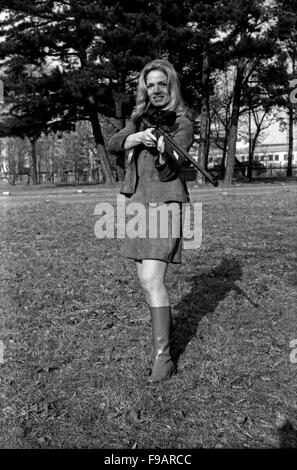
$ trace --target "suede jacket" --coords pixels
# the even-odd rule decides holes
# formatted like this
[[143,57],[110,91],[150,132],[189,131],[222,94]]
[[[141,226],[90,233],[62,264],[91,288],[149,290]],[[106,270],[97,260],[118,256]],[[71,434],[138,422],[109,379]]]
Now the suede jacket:
[[[125,153],[126,157],[125,163],[126,173],[120,192],[128,197],[132,196],[140,187],[145,202],[155,202],[160,203],[170,201],[186,202],[189,201],[188,191],[186,185],[185,174],[185,170],[189,163],[184,157],[180,156],[176,159],[165,140],[165,154],[163,158],[167,161],[161,165],[159,161],[159,155],[156,149],[149,149],[143,145],[139,145],[129,150],[124,150],[124,144],[127,136],[145,129],[142,122],[138,128],[132,121],[127,126],[112,136],[108,144],[108,149],[110,153],[116,154]],[[174,125],[166,129],[167,133],[179,146],[188,151],[193,142],[193,126],[190,120],[184,115],[178,114]]]

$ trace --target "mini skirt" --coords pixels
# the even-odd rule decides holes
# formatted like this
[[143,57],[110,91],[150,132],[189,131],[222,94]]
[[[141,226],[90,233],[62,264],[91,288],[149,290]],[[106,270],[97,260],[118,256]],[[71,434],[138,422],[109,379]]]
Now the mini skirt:
[[122,251],[123,256],[136,260],[151,259],[155,259],[164,261],[168,263],[182,263],[182,203],[178,202],[168,202],[166,203],[136,203],[135,209],[137,214],[126,218],[126,234]]

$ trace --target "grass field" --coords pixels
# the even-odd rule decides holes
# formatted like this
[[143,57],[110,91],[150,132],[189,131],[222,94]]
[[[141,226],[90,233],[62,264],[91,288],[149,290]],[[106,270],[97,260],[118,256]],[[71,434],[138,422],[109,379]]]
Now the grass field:
[[55,190],[5,189],[11,191],[11,196],[1,196],[1,343],[4,348],[0,372],[0,448],[160,448],[175,449],[198,448],[260,448],[297,447],[297,363],[290,342],[297,338],[296,306],[297,302],[297,186],[293,184],[289,186],[251,186],[226,190],[192,190],[192,201],[201,201],[203,205],[203,243],[199,250],[185,250],[183,266],[170,266],[167,282],[177,323],[174,339],[174,354],[178,364],[178,374],[164,383],[148,387],[145,380],[151,365],[152,352],[150,318],[135,273],[133,263],[119,256],[122,240],[98,240],[94,234],[94,205],[103,200],[113,201],[118,190],[94,186],[80,194],[73,188]]

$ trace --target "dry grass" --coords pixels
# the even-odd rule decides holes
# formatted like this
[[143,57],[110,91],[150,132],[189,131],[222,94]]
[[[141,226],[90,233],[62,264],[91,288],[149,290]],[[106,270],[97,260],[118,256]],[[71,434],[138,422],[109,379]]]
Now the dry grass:
[[219,193],[211,200],[203,199],[203,245],[198,251],[184,251],[184,264],[180,267],[170,266],[168,286],[177,321],[173,352],[178,363],[178,374],[165,383],[148,387],[145,382],[151,363],[151,333],[148,309],[144,303],[135,274],[133,263],[118,256],[121,240],[97,240],[94,235],[94,205],[99,201],[87,194],[63,199],[42,200],[35,196],[30,200],[19,196],[2,201],[1,334],[5,363],[0,365],[1,383],[0,448],[227,448],[296,447],[297,410],[296,387],[297,364],[290,363],[290,341],[297,338],[296,311],[297,262],[296,242],[296,192],[285,190],[272,194],[243,196]]

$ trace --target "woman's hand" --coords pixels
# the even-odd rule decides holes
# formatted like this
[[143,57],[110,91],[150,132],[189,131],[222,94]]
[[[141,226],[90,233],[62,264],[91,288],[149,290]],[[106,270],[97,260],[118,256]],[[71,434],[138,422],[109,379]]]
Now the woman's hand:
[[154,134],[153,135],[154,128],[149,128],[144,131],[137,132],[129,135],[126,138],[123,146],[125,150],[129,150],[139,145],[144,145],[151,148],[156,146],[156,140],[157,140]]
[[142,136],[141,137],[142,143],[147,147],[155,147],[157,143],[157,140],[154,134],[153,135],[154,128],[149,128],[144,131],[141,132]]
[[159,153],[163,154],[165,150],[164,136],[160,136],[157,142],[157,148],[159,152]]
[[[164,137],[162,136],[158,139],[157,144],[157,148],[159,152],[159,163],[162,164],[166,163],[167,161],[167,159],[165,155],[164,156],[165,148]],[[173,156],[177,161],[179,158],[179,156],[175,150],[173,150]]]
[[164,137],[162,136],[160,136],[157,142],[157,148],[159,152],[160,156],[159,157],[159,163],[162,164],[166,163],[166,161],[163,157],[164,151],[165,153],[165,148]]

